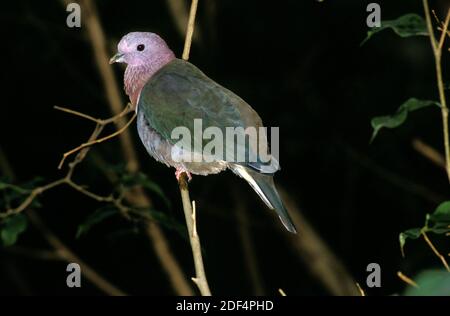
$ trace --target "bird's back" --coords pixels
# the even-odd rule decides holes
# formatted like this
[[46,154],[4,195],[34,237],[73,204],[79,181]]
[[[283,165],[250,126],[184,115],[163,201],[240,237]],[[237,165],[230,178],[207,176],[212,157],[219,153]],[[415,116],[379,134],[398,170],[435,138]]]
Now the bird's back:
[[[259,130],[263,125],[260,117],[245,101],[231,91],[220,85],[208,77],[196,67],[188,62],[176,58],[156,72],[143,88],[139,100],[138,109],[151,127],[165,140],[173,145],[180,144],[179,139],[172,139],[172,132],[178,127],[186,127],[191,133],[192,139],[188,139],[183,144],[185,148],[189,146],[194,151],[196,143],[201,150],[211,141],[194,132],[195,128],[195,120],[201,119],[202,130],[212,127],[219,129],[225,136],[228,128],[254,128],[257,133],[257,144],[261,150],[267,150],[267,140],[264,130]],[[224,143],[223,155],[215,160],[221,160],[225,164],[231,162],[227,157],[235,157],[235,152],[241,150],[245,155],[247,160],[252,152],[257,157],[256,161],[246,161],[251,166],[256,166],[256,170],[260,164],[258,160],[259,148],[253,148],[253,142],[236,143],[233,138],[231,145],[226,139]]]

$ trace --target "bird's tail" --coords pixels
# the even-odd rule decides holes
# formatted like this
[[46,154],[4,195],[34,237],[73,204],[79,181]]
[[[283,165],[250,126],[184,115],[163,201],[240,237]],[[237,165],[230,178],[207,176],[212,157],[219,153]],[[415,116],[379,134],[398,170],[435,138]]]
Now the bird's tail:
[[297,233],[296,229],[280,197],[277,191],[271,174],[262,174],[241,165],[233,165],[231,168],[232,171],[247,181],[265,203],[269,208],[275,210],[281,221],[287,230],[292,233]]

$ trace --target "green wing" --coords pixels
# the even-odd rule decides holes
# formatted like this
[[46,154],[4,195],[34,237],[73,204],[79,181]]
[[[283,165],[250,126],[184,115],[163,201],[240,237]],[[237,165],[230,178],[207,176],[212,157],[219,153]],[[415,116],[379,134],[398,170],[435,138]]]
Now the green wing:
[[[172,131],[177,127],[183,126],[189,129],[193,139],[189,143],[181,143],[185,148],[189,146],[194,150],[194,144],[202,144],[201,148],[210,141],[198,137],[194,132],[194,119],[202,119],[202,126],[203,130],[211,126],[218,127],[226,136],[226,127],[240,127],[245,128],[251,126],[258,128],[262,126],[261,120],[257,114],[246,102],[229,90],[221,86],[209,78],[193,65],[185,61],[177,59],[165,66],[148,81],[144,87],[139,98],[138,110],[143,112],[151,127],[172,144],[179,143],[180,139],[172,139]],[[242,145],[235,143],[233,148],[228,148],[224,141],[224,153]],[[249,151],[257,152],[247,144],[243,144],[246,155]],[[258,162],[247,164],[257,170]],[[264,134],[264,146],[268,145]]]

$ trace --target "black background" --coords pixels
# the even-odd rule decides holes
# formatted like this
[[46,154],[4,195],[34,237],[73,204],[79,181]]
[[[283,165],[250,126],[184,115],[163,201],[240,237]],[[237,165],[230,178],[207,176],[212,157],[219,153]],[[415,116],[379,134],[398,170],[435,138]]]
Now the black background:
[[[421,240],[407,245],[407,258],[400,258],[398,232],[422,225],[426,213],[431,211],[449,195],[446,174],[416,152],[411,145],[413,139],[419,138],[442,151],[442,131],[440,113],[434,108],[411,114],[406,124],[395,130],[383,130],[373,144],[369,144],[372,117],[394,112],[408,97],[438,100],[432,52],[427,37],[401,39],[389,31],[378,34],[364,46],[359,47],[366,34],[367,1],[312,1],[200,0],[198,18],[200,41],[193,43],[190,60],[212,78],[241,96],[257,110],[267,126],[280,126],[281,170],[275,179],[296,201],[305,215],[358,282],[365,284],[367,263],[376,262],[382,266],[382,288],[368,290],[369,295],[389,295],[401,292],[405,285],[396,277],[397,270],[411,276],[425,268],[438,267],[440,263]],[[0,145],[10,160],[20,183],[39,175],[51,180],[63,175],[56,167],[63,152],[77,145],[89,135],[92,124],[53,110],[54,105],[66,106],[101,118],[110,115],[90,44],[83,30],[66,27],[66,11],[59,1],[21,1],[4,3],[1,11],[2,97],[0,116]],[[237,205],[245,205],[251,220],[251,233],[266,294],[276,294],[281,287],[290,295],[325,295],[330,293],[310,274],[282,235],[287,233],[247,184],[228,172],[220,175],[194,178],[190,186],[192,198],[198,203],[199,231],[203,243],[206,269],[213,293],[224,295],[253,294],[243,257],[235,211]],[[74,239],[78,224],[100,205],[67,188],[61,187],[40,198],[43,208],[38,210],[51,228],[78,254],[111,281],[129,294],[174,294],[148,241],[141,232],[112,239],[111,232],[130,227],[127,221],[113,219],[99,225],[81,239]],[[101,0],[97,5],[112,55],[121,36],[131,31],[152,31],[161,35],[177,55],[181,56],[184,38],[176,29],[165,1]],[[81,289],[68,289],[65,285],[65,263],[34,260],[0,249],[0,294],[101,294],[85,278]],[[170,210],[154,195],[155,206],[184,223],[180,198],[173,171],[149,158],[138,140],[133,126],[133,134],[145,173],[160,186],[173,203]],[[423,15],[421,1],[380,1],[383,20],[393,19],[403,14],[413,12]],[[187,275],[194,273],[189,243],[173,231],[167,230],[170,242]],[[77,173],[76,179],[98,192],[109,192],[88,159]],[[120,163],[118,140],[97,146],[94,150],[110,163]],[[19,239],[18,246],[41,249],[47,247],[37,231],[31,228]],[[448,1],[432,1],[431,6],[442,16]],[[118,80],[122,81],[123,69],[114,65]]]

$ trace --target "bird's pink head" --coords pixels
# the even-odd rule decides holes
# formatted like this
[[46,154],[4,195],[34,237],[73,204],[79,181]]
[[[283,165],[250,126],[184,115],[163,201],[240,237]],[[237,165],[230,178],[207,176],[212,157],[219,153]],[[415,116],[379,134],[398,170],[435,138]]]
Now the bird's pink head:
[[175,55],[162,38],[156,34],[148,32],[130,32],[119,41],[117,54],[110,59],[110,64],[117,62],[126,63],[127,67],[124,77],[124,81],[126,93],[128,94],[133,105],[137,104],[140,92],[145,84],[151,77],[156,72],[166,64],[175,59]]
[[131,66],[140,66],[152,64],[173,55],[173,53],[163,39],[155,33],[145,32],[131,32],[124,36],[123,36],[118,45],[118,50],[116,55],[110,59],[110,63],[119,62],[125,63]]

